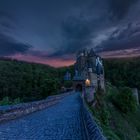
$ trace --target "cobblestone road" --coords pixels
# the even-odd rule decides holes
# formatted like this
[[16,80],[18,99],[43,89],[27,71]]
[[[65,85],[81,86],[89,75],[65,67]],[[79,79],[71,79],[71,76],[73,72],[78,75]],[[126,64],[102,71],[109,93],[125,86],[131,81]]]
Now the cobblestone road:
[[61,102],[56,105],[49,108],[29,115],[24,117],[17,120],[14,120],[7,123],[3,124],[0,125],[0,140],[86,140],[86,134],[81,115],[81,106],[80,97],[78,93],[75,93],[64,98]]

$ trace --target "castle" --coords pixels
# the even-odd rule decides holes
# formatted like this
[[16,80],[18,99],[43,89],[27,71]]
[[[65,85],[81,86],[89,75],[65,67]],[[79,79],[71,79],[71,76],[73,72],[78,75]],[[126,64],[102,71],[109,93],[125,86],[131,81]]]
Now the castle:
[[89,50],[88,49],[84,49],[84,50],[78,52],[76,57],[75,70],[75,75],[73,79],[73,85],[75,90],[79,90],[81,91],[85,89],[87,85],[87,87],[93,87],[96,91],[99,88],[104,90],[105,89],[104,82],[104,68],[101,57],[95,54],[94,50],[93,49]]

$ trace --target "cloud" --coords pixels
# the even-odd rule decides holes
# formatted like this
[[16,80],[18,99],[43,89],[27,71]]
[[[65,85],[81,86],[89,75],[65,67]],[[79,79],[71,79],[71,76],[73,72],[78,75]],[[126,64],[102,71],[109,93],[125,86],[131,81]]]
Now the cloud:
[[32,62],[44,64],[49,64],[50,66],[59,67],[65,66],[69,66],[74,64],[74,60],[66,60],[60,59],[56,58],[58,59],[53,58],[49,59],[48,57],[48,59],[41,57],[29,54],[17,54],[10,57],[11,58],[16,59],[29,62]]
[[99,55],[100,55],[104,58],[119,58],[132,57],[136,57],[140,56],[140,47],[136,48],[132,48],[120,50],[111,51],[103,52],[99,53]]
[[19,53],[23,54],[27,52],[31,46],[27,44],[25,44],[18,42],[9,36],[2,34],[0,34],[0,56],[6,56],[13,55]]
[[90,40],[92,31],[91,31],[89,26],[86,24],[89,24],[85,21],[74,17],[71,17],[67,19],[63,24],[63,35],[65,38],[63,42],[63,46],[62,44],[61,49],[59,47],[59,50],[50,56],[59,56],[64,55],[68,53],[68,54],[72,54],[76,52],[80,47],[81,49],[86,47],[90,44]]
[[[3,31],[3,29],[9,29],[7,30],[14,29],[17,23],[17,20],[10,14],[6,12],[0,11],[0,31]],[[16,22],[16,23],[15,24],[15,22]]]
[[[72,60],[76,52],[84,48],[94,48],[96,52],[100,52],[114,50],[124,49],[136,47],[139,47],[140,41],[139,42],[140,34],[139,14],[140,12],[140,0],[79,0],[76,1],[74,0],[69,1],[61,0],[56,4],[56,2],[43,1],[43,3],[38,0],[29,2],[26,0],[18,3],[18,1],[14,2],[7,0],[7,1],[11,2],[12,8],[6,8],[6,2],[4,3],[5,7],[0,6],[1,9],[5,10],[5,12],[0,12],[0,33],[1,40],[0,46],[3,50],[0,50],[0,55],[10,55],[20,53],[33,56],[39,57],[42,59],[51,59]],[[29,45],[25,43],[18,43],[21,42],[27,42],[35,47],[33,48]],[[3,33],[7,34],[8,36],[3,35]],[[19,7],[17,8],[11,9],[14,7]],[[1,46],[8,46],[5,48]],[[41,11],[38,13],[38,9]],[[11,16],[13,14],[14,18]],[[13,38],[17,40],[11,39]]]
[[110,51],[124,49],[140,47],[140,25],[138,24],[129,23],[129,24],[120,28],[119,26],[113,33],[112,31],[112,33],[107,40],[103,41],[100,45],[100,46],[97,47],[97,51],[99,52],[100,51]]
[[109,9],[110,7],[109,11],[111,12],[111,18],[117,20],[123,19],[130,9],[131,6],[135,4],[138,0],[109,0]]
[[17,53],[23,54],[27,52],[31,47],[30,45],[23,43],[20,42],[16,40],[12,37],[11,36],[9,33],[15,29],[15,25],[17,24],[17,20],[10,14],[7,12],[0,11],[0,56],[11,56],[15,54],[19,54]]
[[[106,19],[107,12],[108,12],[106,8],[105,0],[103,0],[102,4],[101,4],[96,0],[93,1],[95,2],[93,5],[93,2],[89,3],[87,4],[89,5],[85,5],[84,9],[80,9],[76,11],[80,12],[75,14],[75,15],[68,16],[62,23],[62,31],[63,39],[62,44],[57,47],[54,51],[54,52],[49,55],[51,57],[60,57],[66,59],[66,54],[69,56],[67,57],[71,56],[81,49],[93,47],[93,37],[95,37],[97,32],[100,30],[102,30],[108,23],[108,19]],[[100,21],[104,20],[104,23]],[[102,6],[102,11],[101,9]],[[96,6],[95,4],[96,2]],[[98,17],[97,15],[98,13]]]
[[[72,16],[67,17],[67,19],[63,22],[62,27],[63,37],[63,44],[59,46],[55,49],[53,53],[48,56],[53,57],[60,57],[65,59],[66,58],[66,54],[69,56],[73,56],[73,54],[80,50],[84,48],[94,48],[97,52],[101,51],[114,50],[119,49],[123,47],[125,48],[129,48],[135,46],[139,46],[139,39],[138,41],[139,36],[138,32],[137,28],[132,27],[132,23],[130,23],[130,17],[128,17],[128,14],[132,15],[133,9],[130,14],[130,9],[134,7],[138,0],[104,0],[100,1],[94,0],[94,1],[85,5],[84,9],[76,10],[80,12]],[[132,36],[132,34],[136,34],[137,32],[138,36]]]

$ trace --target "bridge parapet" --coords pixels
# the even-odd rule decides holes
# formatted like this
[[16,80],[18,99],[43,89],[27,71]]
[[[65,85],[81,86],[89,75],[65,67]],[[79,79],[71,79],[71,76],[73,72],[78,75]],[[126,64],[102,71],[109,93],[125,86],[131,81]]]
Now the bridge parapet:
[[88,140],[106,140],[106,139],[103,135],[102,131],[101,130],[98,126],[94,120],[92,115],[91,114],[89,110],[83,100],[82,102],[82,112],[83,120],[85,125],[86,131],[87,129],[87,134]]
[[64,93],[59,95],[49,96],[47,99],[38,101],[31,102],[27,103],[23,103],[15,105],[0,106],[0,123],[10,120],[18,118],[29,114],[35,112],[46,108],[56,104],[63,98],[68,95],[72,93],[70,92],[66,93]]

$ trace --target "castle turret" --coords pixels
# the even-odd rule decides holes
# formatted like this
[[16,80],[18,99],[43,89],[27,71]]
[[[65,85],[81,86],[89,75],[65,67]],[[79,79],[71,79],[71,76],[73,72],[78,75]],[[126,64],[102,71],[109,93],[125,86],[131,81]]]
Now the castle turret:
[[88,56],[88,60],[89,66],[88,67],[92,68],[92,72],[95,73],[96,71],[96,65],[95,67],[96,61],[96,55],[93,49],[91,49]]
[[104,74],[103,70],[104,71],[102,62],[100,57],[96,55],[93,49],[92,49],[89,51],[86,49],[83,50],[78,52],[77,55],[77,59],[75,65],[76,77],[78,77],[77,79],[83,80],[83,84],[88,78],[90,81],[91,86],[95,87],[97,90],[97,86],[98,88],[99,86],[104,89]]
[[86,68],[87,62],[87,58],[86,57],[87,53],[86,50],[83,50],[79,52],[78,51],[77,58],[76,62],[75,67],[79,74],[80,75],[84,75],[84,71],[82,71]]
[[105,90],[104,77],[104,67],[102,61],[102,59],[98,56],[97,55],[96,62],[96,70],[98,82],[98,88],[102,88],[100,89]]

